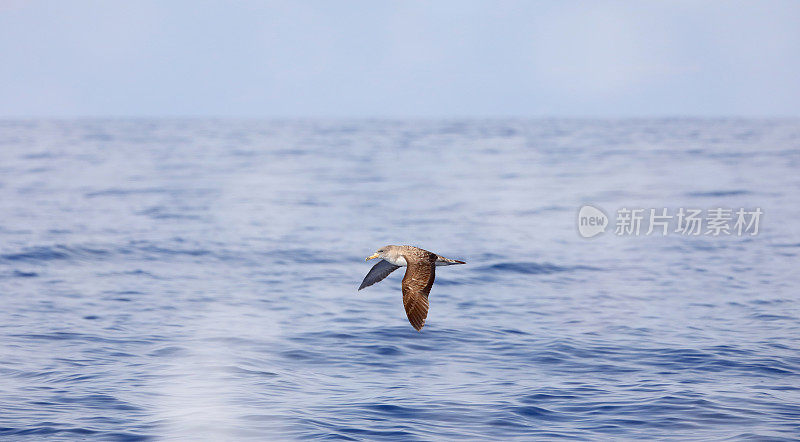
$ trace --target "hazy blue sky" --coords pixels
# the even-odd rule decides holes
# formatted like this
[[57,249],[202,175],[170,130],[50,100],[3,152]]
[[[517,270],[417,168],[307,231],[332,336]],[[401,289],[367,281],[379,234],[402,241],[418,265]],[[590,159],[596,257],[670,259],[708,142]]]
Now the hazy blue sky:
[[0,0],[0,116],[331,116],[335,117],[452,116],[800,116],[800,1],[383,1],[198,1],[194,0],[46,1]]

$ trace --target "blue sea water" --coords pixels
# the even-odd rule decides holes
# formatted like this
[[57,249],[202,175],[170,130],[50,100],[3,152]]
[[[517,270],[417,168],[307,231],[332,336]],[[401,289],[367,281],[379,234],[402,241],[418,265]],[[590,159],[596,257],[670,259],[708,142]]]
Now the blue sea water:
[[[800,197],[800,120],[614,120],[270,121],[138,120],[1,121],[0,135],[0,439],[176,439],[197,440],[335,439],[350,440],[567,439],[790,440],[800,437]],[[599,207],[612,216],[619,208],[760,208],[763,212],[758,235],[615,235],[613,229],[591,240],[579,236],[575,217],[583,203]],[[438,269],[426,327],[418,334],[405,318],[400,291],[401,270],[364,291],[355,291],[372,264],[363,259],[385,244],[414,244],[469,264]]]

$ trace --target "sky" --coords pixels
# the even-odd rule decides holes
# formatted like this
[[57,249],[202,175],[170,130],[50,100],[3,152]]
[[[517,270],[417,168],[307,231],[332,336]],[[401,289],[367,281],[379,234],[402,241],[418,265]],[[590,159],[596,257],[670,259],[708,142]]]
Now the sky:
[[340,1],[66,0],[0,0],[0,117],[232,117],[255,118],[331,117],[336,118],[453,117],[800,117],[800,1],[708,1],[596,1],[344,0]]

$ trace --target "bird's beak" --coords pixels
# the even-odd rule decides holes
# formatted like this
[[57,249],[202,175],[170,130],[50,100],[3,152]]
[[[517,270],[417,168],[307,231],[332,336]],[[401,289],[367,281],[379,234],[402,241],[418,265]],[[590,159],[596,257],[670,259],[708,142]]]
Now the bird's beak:
[[365,261],[367,261],[371,259],[378,258],[379,256],[379,254],[377,253],[374,254],[366,258]]

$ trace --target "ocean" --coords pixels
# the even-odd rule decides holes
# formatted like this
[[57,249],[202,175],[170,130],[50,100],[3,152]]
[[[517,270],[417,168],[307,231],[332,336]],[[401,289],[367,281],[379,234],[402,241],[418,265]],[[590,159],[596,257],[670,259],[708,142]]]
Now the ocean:
[[[3,440],[80,439],[125,440],[514,440],[669,440],[792,440],[800,437],[800,197],[800,121],[791,119],[517,120],[325,120],[79,119],[0,121],[0,433]],[[370,288],[356,290],[373,263],[363,259],[386,244],[412,244],[468,264],[438,268],[426,326],[417,333],[406,320],[400,289],[402,269]],[[580,234],[578,213],[586,205],[608,217],[606,229],[590,239]],[[693,235],[679,229],[677,213],[691,209],[702,211],[702,229]],[[727,232],[710,230],[711,212],[718,209],[731,216]],[[651,209],[670,216],[673,224],[648,232]],[[623,223],[626,212],[644,215],[639,233]],[[736,232],[738,211],[761,214]]]

